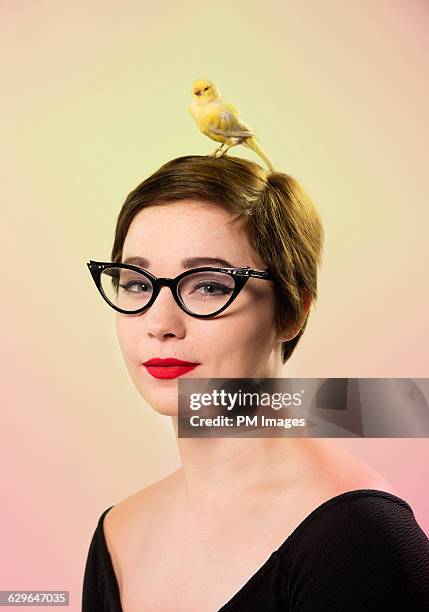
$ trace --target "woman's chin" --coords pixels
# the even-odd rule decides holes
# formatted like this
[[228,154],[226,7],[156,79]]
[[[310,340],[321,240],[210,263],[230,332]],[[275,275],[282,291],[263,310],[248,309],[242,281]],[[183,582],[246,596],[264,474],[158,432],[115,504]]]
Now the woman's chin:
[[172,417],[176,417],[178,416],[178,412],[177,403],[176,406],[172,406],[171,404],[167,405],[160,405],[157,403],[152,403],[151,406],[157,413],[166,416]]
[[141,395],[148,405],[156,412],[163,415],[172,417],[178,415],[178,404],[177,389],[160,389],[149,394],[147,393],[147,389],[143,390],[139,389]]

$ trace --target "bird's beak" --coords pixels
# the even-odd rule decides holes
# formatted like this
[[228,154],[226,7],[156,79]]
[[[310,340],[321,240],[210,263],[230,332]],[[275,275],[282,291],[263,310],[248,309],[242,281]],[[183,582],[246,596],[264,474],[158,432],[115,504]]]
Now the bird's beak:
[[200,96],[201,94],[201,90],[199,89],[195,89],[194,92],[195,95]]

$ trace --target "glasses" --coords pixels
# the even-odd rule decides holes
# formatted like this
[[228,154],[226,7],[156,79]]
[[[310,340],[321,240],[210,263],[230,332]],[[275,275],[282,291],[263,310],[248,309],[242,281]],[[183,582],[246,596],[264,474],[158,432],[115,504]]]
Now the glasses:
[[204,267],[196,268],[183,272],[175,278],[158,278],[136,265],[106,262],[90,261],[87,266],[98,289],[105,301],[116,311],[127,314],[135,314],[142,313],[152,306],[163,286],[169,287],[178,306],[185,312],[193,317],[202,318],[212,317],[224,311],[237,297],[250,277],[273,281],[274,277],[267,271],[256,271],[249,267],[239,268],[226,268]]

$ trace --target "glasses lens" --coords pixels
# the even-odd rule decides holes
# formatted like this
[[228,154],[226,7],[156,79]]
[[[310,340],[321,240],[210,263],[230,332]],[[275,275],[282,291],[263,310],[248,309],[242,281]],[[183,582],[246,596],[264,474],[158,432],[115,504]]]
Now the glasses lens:
[[131,312],[135,311],[145,306],[149,301],[153,292],[153,286],[149,278],[144,274],[128,269],[117,267],[105,268],[101,274],[101,284],[104,294],[112,305],[116,306],[123,310]]
[[179,298],[184,306],[193,313],[205,315],[214,313],[220,309],[228,302],[235,287],[235,283],[234,278],[227,274],[222,272],[205,271],[192,274],[185,277],[178,283],[178,292]]

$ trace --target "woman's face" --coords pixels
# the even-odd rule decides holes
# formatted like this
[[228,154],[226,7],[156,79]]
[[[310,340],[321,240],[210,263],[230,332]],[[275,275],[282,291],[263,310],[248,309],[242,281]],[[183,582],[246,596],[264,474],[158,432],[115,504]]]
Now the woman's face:
[[[250,278],[234,302],[223,312],[211,319],[198,319],[187,314],[177,305],[169,288],[163,287],[151,308],[140,315],[129,315],[116,312],[116,327],[120,345],[128,371],[140,394],[154,409],[163,414],[172,416],[177,415],[178,378],[166,379],[155,378],[142,363],[154,358],[171,358],[198,363],[197,367],[181,376],[188,378],[267,378],[281,376],[281,341],[288,337],[276,333],[274,316],[275,310],[273,282]],[[249,266],[257,270],[266,270],[266,265],[252,249],[244,232],[236,225],[227,225],[233,215],[217,207],[197,200],[187,200],[154,205],[144,208],[133,219],[124,242],[122,260],[138,256],[148,260],[147,270],[156,276],[173,278],[186,270],[181,263],[187,258],[201,257],[220,258],[237,267]],[[211,265],[219,268],[226,265],[220,262],[193,266]]]

